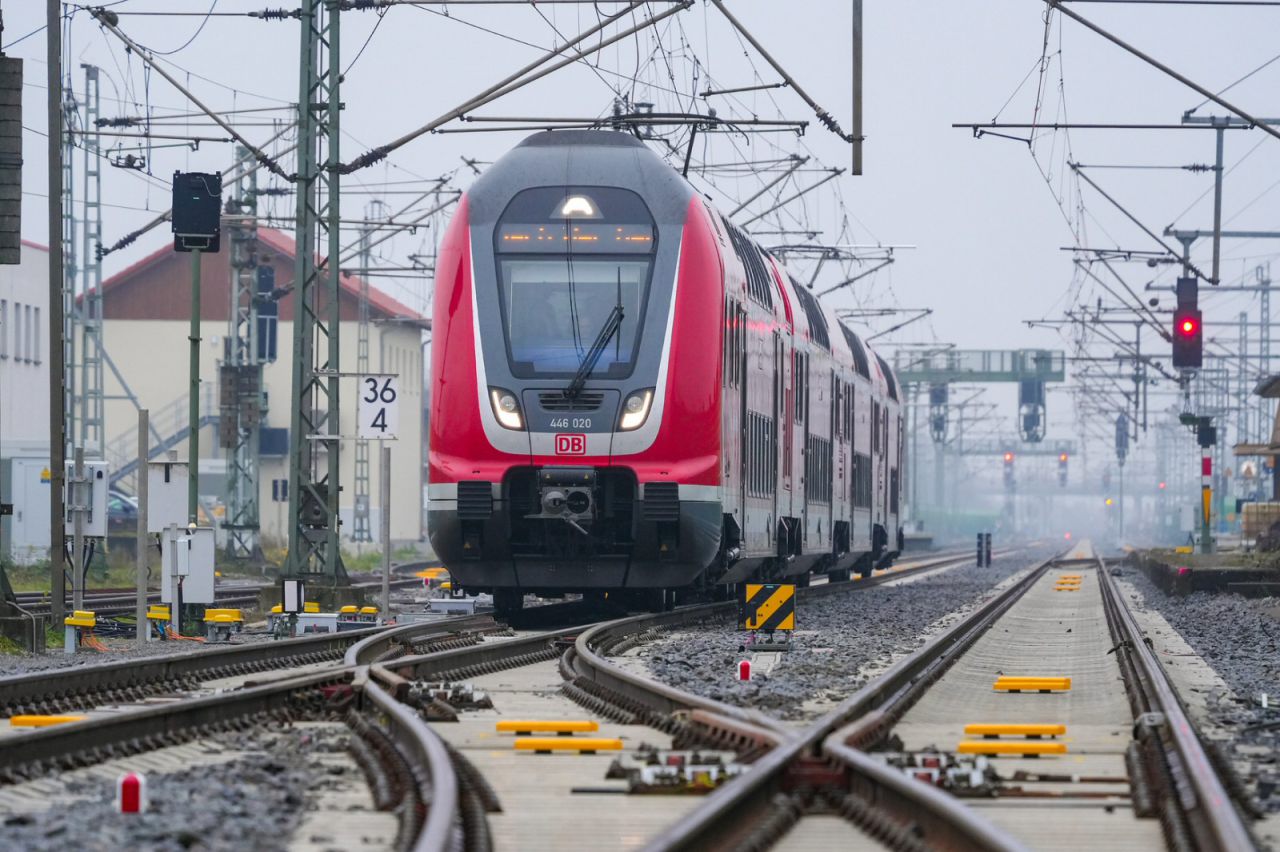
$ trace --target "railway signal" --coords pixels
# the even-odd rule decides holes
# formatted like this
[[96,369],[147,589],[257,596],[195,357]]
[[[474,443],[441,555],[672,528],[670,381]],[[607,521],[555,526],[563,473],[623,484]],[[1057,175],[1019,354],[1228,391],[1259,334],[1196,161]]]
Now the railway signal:
[[1177,303],[1174,313],[1172,361],[1174,368],[1198,368],[1202,366],[1203,354],[1203,333],[1202,314],[1198,307],[1198,296],[1195,278],[1179,278],[1176,288]]
[[1193,308],[1177,308],[1174,314],[1173,345],[1173,366],[1179,368],[1198,368],[1202,366],[1203,352],[1203,332],[1201,311]]
[[1066,487],[1068,478],[1068,469],[1069,455],[1066,453],[1060,453],[1058,460],[1058,477],[1060,487]]
[[1003,456],[1003,478],[1004,484],[1007,489],[1012,489],[1014,486],[1014,469],[1013,465],[1015,457],[1013,452],[1005,452]]

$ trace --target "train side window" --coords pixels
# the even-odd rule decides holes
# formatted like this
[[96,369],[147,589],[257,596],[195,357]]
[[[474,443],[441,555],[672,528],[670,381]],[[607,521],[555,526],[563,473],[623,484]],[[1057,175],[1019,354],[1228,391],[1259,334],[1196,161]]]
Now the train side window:
[[725,221],[724,223],[735,252],[744,267],[749,298],[772,310],[771,278],[759,249],[745,232],[731,222]]
[[878,454],[880,450],[879,443],[880,436],[879,433],[879,404],[873,401],[872,406],[872,454]]
[[826,320],[816,298],[809,290],[798,283],[794,278],[790,278],[793,290],[805,313],[809,330],[809,337],[818,345],[830,352],[831,348]]
[[841,322],[840,327],[853,356],[857,372],[864,378],[869,378],[869,364],[866,353],[857,335]]
[[730,301],[726,298],[722,316],[722,387],[728,387],[732,384],[729,372],[729,354],[731,347],[731,329],[729,318]]
[[809,379],[810,363],[810,356],[806,355],[804,359],[805,376],[804,391],[804,411],[806,419],[810,410],[810,383]]
[[889,396],[892,400],[899,401],[897,385],[894,375],[888,364],[882,357],[877,354],[876,357],[888,387]]

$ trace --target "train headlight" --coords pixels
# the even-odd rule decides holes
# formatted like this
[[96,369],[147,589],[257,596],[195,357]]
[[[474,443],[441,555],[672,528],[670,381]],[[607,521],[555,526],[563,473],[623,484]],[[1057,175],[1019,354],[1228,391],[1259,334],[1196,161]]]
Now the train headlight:
[[502,388],[490,387],[490,399],[494,414],[500,424],[505,428],[513,430],[523,430],[524,426],[522,414],[518,400],[513,393]]
[[654,390],[649,388],[631,393],[624,401],[618,427],[620,431],[631,431],[639,428],[646,422],[651,406]]

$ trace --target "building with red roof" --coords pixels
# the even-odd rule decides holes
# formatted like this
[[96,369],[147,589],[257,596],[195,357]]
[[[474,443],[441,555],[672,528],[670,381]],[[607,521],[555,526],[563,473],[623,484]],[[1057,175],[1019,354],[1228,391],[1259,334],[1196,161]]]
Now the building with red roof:
[[[191,299],[192,256],[165,246],[105,280],[101,286],[106,390],[105,426],[107,460],[118,470],[136,456],[137,408],[148,408],[153,426],[152,446],[186,429],[188,392],[188,340]],[[399,375],[401,391],[399,433],[393,445],[392,536],[395,541],[416,541],[421,537],[424,386],[424,341],[430,326],[429,319],[371,285],[369,370]],[[294,240],[276,229],[258,228],[257,265],[274,269],[278,312],[276,359],[264,364],[262,388],[265,410],[262,427],[259,493],[260,520],[264,546],[281,545],[287,540],[287,503],[273,501],[273,482],[287,478],[292,377]],[[201,255],[201,495],[210,504],[223,498],[226,452],[218,445],[218,370],[223,360],[231,310],[231,251],[225,237],[221,253]],[[340,372],[356,372],[360,278],[352,274],[340,275]],[[344,538],[354,529],[354,439],[340,442],[341,493],[339,498]],[[355,437],[356,379],[343,378],[340,385],[341,435]],[[370,530],[379,530],[379,472],[377,463],[370,465]],[[179,458],[187,458],[186,440],[171,443]]]

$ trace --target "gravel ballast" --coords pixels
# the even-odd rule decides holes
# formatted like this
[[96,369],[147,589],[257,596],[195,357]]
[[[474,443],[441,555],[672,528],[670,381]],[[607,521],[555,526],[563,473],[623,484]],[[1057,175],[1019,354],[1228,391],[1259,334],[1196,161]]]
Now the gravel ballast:
[[[103,643],[109,649],[105,653],[83,648],[73,655],[66,654],[63,648],[51,649],[40,655],[16,654],[0,655],[0,677],[24,674],[55,669],[96,665],[130,659],[140,659],[163,655],[199,653],[207,649],[228,647],[225,643],[217,644],[183,640],[153,641],[140,648],[131,638],[103,638]],[[243,632],[234,636],[231,645],[238,645],[275,640],[269,633]]]
[[149,809],[141,814],[116,813],[114,784],[108,780],[77,777],[65,786],[68,802],[37,811],[0,816],[0,848],[56,852],[72,849],[140,849],[174,852],[181,850],[260,850],[284,848],[305,814],[311,794],[325,785],[324,769],[311,757],[318,752],[344,751],[348,735],[344,729],[319,731],[311,727],[249,731],[220,738],[219,745],[241,753],[229,761],[189,767],[175,773],[147,774]]
[[[1159,613],[1230,688],[1229,694],[1217,689],[1205,697],[1209,715],[1206,721],[1220,735],[1227,735],[1234,763],[1241,768],[1259,806],[1270,814],[1280,814],[1280,769],[1277,765],[1280,743],[1280,622],[1273,614],[1280,603],[1277,599],[1249,599],[1235,594],[1198,592],[1185,596],[1166,596],[1138,570],[1123,566],[1121,575],[1140,593],[1140,598],[1129,602],[1136,610],[1148,607]],[[1269,707],[1261,707],[1261,694],[1267,694]]]
[[728,617],[682,630],[637,649],[650,675],[677,688],[730,704],[748,706],[789,721],[813,719],[864,685],[877,672],[914,650],[944,626],[938,622],[975,606],[1001,582],[1049,556],[1025,552],[994,558],[992,566],[979,568],[969,564],[894,584],[807,599],[797,598],[797,626],[792,649],[778,654],[770,669],[760,653],[751,682],[735,680],[737,663],[745,656],[740,649],[747,635]]

